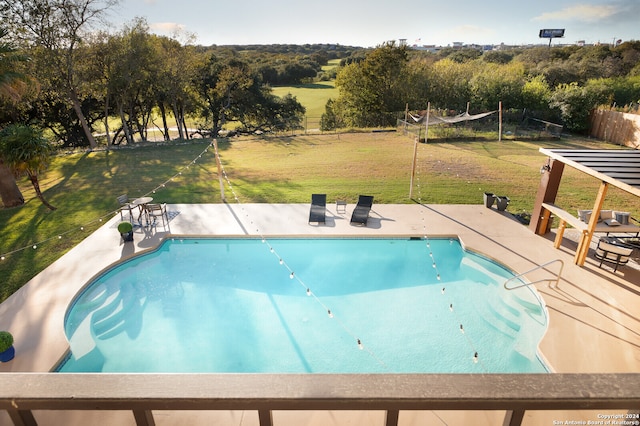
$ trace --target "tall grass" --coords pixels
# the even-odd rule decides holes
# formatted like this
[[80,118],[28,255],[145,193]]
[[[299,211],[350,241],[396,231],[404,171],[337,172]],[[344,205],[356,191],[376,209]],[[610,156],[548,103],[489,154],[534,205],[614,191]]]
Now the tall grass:
[[[59,209],[51,212],[37,200],[27,179],[20,179],[19,185],[27,201],[23,207],[0,210],[0,253],[6,257],[0,263],[0,300],[4,300],[32,277],[67,251],[114,214],[118,208],[116,197],[122,194],[137,197],[155,190],[153,198],[161,203],[221,203],[213,149],[201,155],[210,142],[205,139],[187,143],[163,144],[56,156],[42,179],[41,184],[45,197]],[[308,203],[312,192],[327,193],[328,200],[345,199],[353,204],[359,194],[374,195],[376,203],[410,203],[409,190],[414,144],[410,138],[394,133],[359,133],[271,138],[235,138],[219,142],[222,162],[241,202]],[[414,197],[425,203],[481,204],[484,191],[510,196],[510,212],[531,211],[540,178],[540,169],[546,159],[539,151],[539,146],[551,148],[615,148],[608,144],[581,140],[555,140],[543,142],[504,141],[442,142],[418,145],[418,160]],[[591,208],[597,192],[599,181],[566,167],[558,202],[564,209]],[[627,193],[611,188],[604,207],[631,211],[636,217],[640,211],[640,201]]]

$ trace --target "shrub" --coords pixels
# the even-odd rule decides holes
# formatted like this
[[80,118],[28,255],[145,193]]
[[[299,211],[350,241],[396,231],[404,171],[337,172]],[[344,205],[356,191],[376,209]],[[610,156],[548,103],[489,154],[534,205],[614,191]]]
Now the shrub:
[[6,331],[0,331],[0,353],[4,352],[10,348],[13,344],[13,338],[12,334]]
[[132,231],[133,229],[133,227],[131,223],[129,222],[121,222],[118,226],[118,231],[122,234],[126,234]]

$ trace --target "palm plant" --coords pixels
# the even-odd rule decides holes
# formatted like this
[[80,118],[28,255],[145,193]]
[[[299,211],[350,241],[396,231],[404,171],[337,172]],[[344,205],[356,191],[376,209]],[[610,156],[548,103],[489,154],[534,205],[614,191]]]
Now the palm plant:
[[35,190],[37,196],[45,206],[51,210],[57,209],[46,201],[41,191],[39,184],[38,175],[47,168],[52,150],[52,147],[47,139],[45,138],[41,129],[31,126],[20,124],[13,124],[0,131],[0,157],[3,161],[13,172],[17,176],[26,174],[29,178]]

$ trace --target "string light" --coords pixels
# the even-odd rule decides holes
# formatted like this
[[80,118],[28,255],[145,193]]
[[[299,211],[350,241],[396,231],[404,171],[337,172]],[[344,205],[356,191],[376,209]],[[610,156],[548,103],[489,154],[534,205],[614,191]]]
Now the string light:
[[[78,228],[74,226],[74,229],[67,231],[50,238],[45,239],[41,241],[6,252],[0,255],[0,260],[5,260],[8,256],[25,250],[29,248],[36,249],[43,244],[55,239],[62,240],[64,236],[75,232]],[[87,226],[96,223],[102,223],[105,218],[110,218],[119,213],[120,209],[108,212],[97,218],[89,221],[79,227],[80,231],[84,231]],[[154,188],[154,189],[141,196],[148,196],[153,193],[162,188],[166,188],[166,184],[173,181],[176,176],[182,175],[182,170],[190,169],[188,164],[187,166],[173,176]],[[211,143],[196,157],[200,159],[204,152],[208,152],[208,148],[213,144]],[[195,160],[190,163],[190,164],[194,164]]]
[[[335,317],[331,309],[328,308],[303,280],[299,278],[283,259],[269,243],[267,238],[261,234],[260,229],[256,228],[256,234],[260,237],[262,242],[268,246],[269,250],[278,260],[279,264],[285,266],[290,273],[289,278],[293,280],[295,278],[304,289],[307,296],[312,297],[325,311],[330,319],[336,319],[344,331],[356,339],[357,345],[360,350],[365,350],[382,366],[387,368],[384,362],[380,359],[369,349],[364,345],[360,339],[355,337],[355,335],[345,324]],[[223,166],[221,168],[222,175],[234,198],[239,205],[244,212],[244,208],[237,194],[233,188],[230,180]],[[247,212],[246,217],[253,226],[253,221]],[[216,149],[215,145],[213,145],[215,154],[219,159],[219,154]]]
[[[426,244],[427,251],[432,263],[432,268],[435,269],[436,277],[437,281],[441,281],[441,276],[438,267],[436,259],[432,251],[427,231],[426,220],[423,212],[421,209],[421,214],[423,223],[424,237]],[[465,331],[464,327],[453,307],[453,303],[449,302],[449,309],[454,315],[459,324],[459,329],[461,334],[465,335],[467,343],[471,348],[474,354],[472,358],[473,363],[476,364],[479,362],[478,352],[469,335]],[[420,181],[421,173],[421,169],[423,166],[423,162],[420,162],[421,167],[418,167],[417,174],[417,186],[419,189],[418,201],[422,206],[422,190],[421,192],[422,182]],[[446,286],[441,287],[441,294],[445,296],[446,290]],[[448,239],[451,246],[454,242],[452,238]],[[486,373],[487,369],[483,366],[482,366]]]

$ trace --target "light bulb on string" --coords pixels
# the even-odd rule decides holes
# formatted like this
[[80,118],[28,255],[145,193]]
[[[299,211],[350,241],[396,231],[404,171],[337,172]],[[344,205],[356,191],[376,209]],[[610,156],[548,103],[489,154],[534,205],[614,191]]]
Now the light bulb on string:
[[478,362],[478,352],[475,352],[473,358],[473,362],[476,363]]
[[330,309],[327,311],[329,318],[333,318],[334,317],[333,314]]
[[449,310],[452,311],[453,311],[453,304],[450,304],[449,306]]
[[290,279],[293,279],[295,275],[293,271],[292,271],[289,276]]
[[445,294],[445,288],[444,286],[441,290],[441,293],[444,294]]
[[364,349],[364,347],[360,339],[357,339],[357,344],[359,349],[362,350]]
[[462,324],[461,323],[459,327],[462,334],[463,333],[464,335],[465,330],[464,332],[464,328]]
[[37,245],[33,245],[32,247],[34,250],[37,249]]
[[436,278],[437,278],[438,281],[442,280],[441,279],[440,274],[438,273]]
[[307,296],[311,296],[311,292],[310,288],[307,288],[306,291]]
[[282,265],[284,264],[284,262],[282,258],[279,259],[279,264]]

